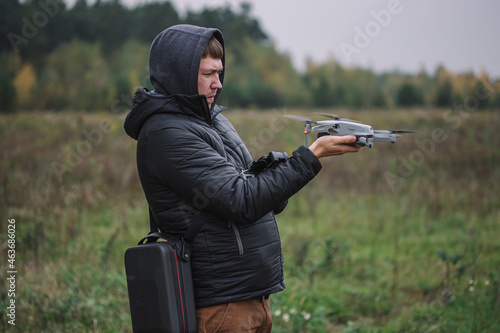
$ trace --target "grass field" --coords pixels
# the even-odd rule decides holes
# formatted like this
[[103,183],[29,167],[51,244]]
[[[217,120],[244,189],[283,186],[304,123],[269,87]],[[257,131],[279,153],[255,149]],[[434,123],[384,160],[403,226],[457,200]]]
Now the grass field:
[[[336,112],[383,129],[415,129],[421,133],[399,137],[397,144],[379,143],[371,149],[363,148],[359,153],[323,160],[323,168],[318,177],[291,199],[285,212],[277,216],[285,257],[286,290],[271,297],[275,332],[500,332],[500,131],[500,112],[488,112],[415,109],[411,110]],[[126,136],[122,128],[125,114],[32,112],[0,116],[0,218],[0,268],[5,288],[0,289],[0,331],[25,332],[132,332],[123,262],[124,251],[149,231],[147,209],[135,166],[135,142]],[[291,152],[303,143],[302,125],[281,116],[285,114],[311,115],[303,110],[274,109],[266,112],[227,110],[225,114],[232,121],[255,158],[274,150]],[[9,262],[9,235],[15,235],[15,258]],[[14,327],[12,323],[12,299],[15,303]],[[15,279],[7,280],[14,268]]]

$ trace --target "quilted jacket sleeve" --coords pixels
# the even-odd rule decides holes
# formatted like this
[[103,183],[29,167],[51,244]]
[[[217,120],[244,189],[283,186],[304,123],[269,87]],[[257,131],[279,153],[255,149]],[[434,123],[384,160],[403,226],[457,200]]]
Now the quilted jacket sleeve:
[[321,168],[320,162],[308,148],[302,146],[294,152],[291,158],[272,169],[267,170],[255,177],[247,179],[224,157],[224,146],[214,129],[207,125],[193,126],[184,122],[171,122],[170,124],[163,122],[163,125],[148,129],[147,148],[147,157],[148,173],[163,184],[172,188],[190,202],[198,209],[206,209],[211,213],[223,218],[229,219],[235,223],[252,223],[271,211],[278,209],[289,198],[314,178]]

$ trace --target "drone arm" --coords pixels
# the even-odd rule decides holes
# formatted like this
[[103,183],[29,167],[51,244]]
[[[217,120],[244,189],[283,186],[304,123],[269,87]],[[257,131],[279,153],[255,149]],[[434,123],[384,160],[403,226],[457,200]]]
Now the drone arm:
[[394,134],[374,134],[373,139],[374,142],[390,142],[395,143],[396,141],[396,135]]

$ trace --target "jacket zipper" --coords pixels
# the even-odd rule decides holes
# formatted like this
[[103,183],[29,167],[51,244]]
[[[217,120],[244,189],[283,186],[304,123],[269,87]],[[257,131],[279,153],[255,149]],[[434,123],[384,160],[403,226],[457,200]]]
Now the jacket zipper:
[[238,247],[239,253],[239,255],[243,255],[244,254],[244,250],[240,234],[236,226],[233,222],[229,221],[229,227],[232,228],[235,235]]

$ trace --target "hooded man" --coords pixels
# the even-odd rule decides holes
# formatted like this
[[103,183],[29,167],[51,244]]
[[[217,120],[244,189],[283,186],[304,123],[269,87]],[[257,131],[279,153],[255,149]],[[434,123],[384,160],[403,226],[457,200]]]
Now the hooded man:
[[270,332],[272,324],[268,295],[281,291],[285,288],[283,273],[283,258],[278,230],[274,214],[283,210],[287,200],[317,175],[321,168],[320,157],[358,151],[360,149],[347,144],[355,140],[354,136],[339,137],[331,136],[320,137],[310,147],[300,146],[291,156],[254,177],[247,177],[244,172],[253,160],[235,129],[221,112],[226,109],[216,104],[223,86],[225,65],[224,40],[220,30],[187,25],[177,25],[164,30],[153,40],[149,61],[150,78],[154,91],[141,87],[135,93],[132,108],[125,122],[126,132],[137,141],[137,162],[139,175],[146,198],[159,229],[163,232],[179,236],[183,235],[198,212],[202,209],[206,214],[204,225],[193,241],[191,261],[199,332],[232,332],[243,331]]

